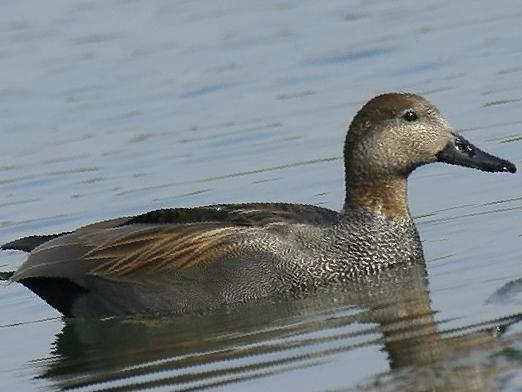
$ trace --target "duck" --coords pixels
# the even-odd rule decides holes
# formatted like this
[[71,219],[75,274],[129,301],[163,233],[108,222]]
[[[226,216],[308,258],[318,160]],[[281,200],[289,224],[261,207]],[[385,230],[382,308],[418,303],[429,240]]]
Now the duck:
[[407,194],[407,178],[418,167],[437,161],[492,172],[516,173],[516,166],[511,162],[486,153],[472,144],[451,127],[435,106],[422,96],[410,93],[394,92],[379,95],[369,100],[356,114],[349,126],[344,143],[345,196],[343,208],[338,211],[312,205],[281,203],[218,204],[191,208],[160,209],[134,216],[117,218],[91,224],[69,232],[26,237],[1,245],[2,249],[28,252],[29,256],[16,271],[2,272],[0,279],[27,287],[66,317],[96,318],[118,316],[154,317],[204,311],[273,297],[294,295],[334,284],[348,285],[361,277],[380,273],[395,267],[424,262],[422,243],[408,207]]

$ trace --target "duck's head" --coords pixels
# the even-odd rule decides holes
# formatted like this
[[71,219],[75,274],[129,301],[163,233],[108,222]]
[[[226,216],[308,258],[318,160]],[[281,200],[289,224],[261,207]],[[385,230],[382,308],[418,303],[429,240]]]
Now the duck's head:
[[347,196],[346,202],[382,213],[393,218],[401,219],[408,215],[406,199],[406,178],[417,167],[434,162],[442,162],[474,168],[490,172],[516,172],[516,166],[508,161],[489,154],[477,148],[457,133],[443,117],[437,108],[423,97],[414,94],[400,93],[387,93],[376,97],[367,102],[353,119],[347,134],[344,151],[345,156]]
[[376,97],[367,102],[353,119],[348,132],[345,145],[345,155],[347,174],[351,176],[371,178],[405,177],[419,166],[434,162],[444,162],[478,169],[490,172],[516,172],[516,167],[511,162],[491,155],[477,148],[461,136],[447,122],[436,107],[421,96],[404,93],[387,93]]

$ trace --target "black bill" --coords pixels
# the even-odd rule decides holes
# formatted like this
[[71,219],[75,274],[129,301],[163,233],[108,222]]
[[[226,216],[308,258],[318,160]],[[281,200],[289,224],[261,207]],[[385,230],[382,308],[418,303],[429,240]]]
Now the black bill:
[[479,149],[459,135],[453,134],[451,139],[442,151],[437,154],[438,161],[477,169],[489,172],[505,172],[516,173],[516,166],[512,163],[508,161],[489,154]]

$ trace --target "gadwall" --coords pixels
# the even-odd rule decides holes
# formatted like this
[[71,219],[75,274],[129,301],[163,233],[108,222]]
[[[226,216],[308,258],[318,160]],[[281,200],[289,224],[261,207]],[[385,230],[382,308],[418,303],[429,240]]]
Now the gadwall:
[[14,272],[4,272],[0,278],[23,284],[66,316],[97,317],[116,315],[132,315],[153,316],[211,309],[219,306],[255,300],[263,297],[290,294],[333,283],[347,282],[394,265],[423,262],[422,245],[407,205],[407,177],[415,168],[433,162],[444,162],[492,172],[516,172],[516,167],[511,163],[479,150],[451,128],[434,105],[418,95],[402,93],[388,93],[373,98],[357,113],[349,128],[344,147],[346,199],[340,212],[309,205],[277,203],[259,203],[156,210],[142,215],[114,219],[89,225],[68,233],[27,237],[5,244],[2,248],[30,252],[28,259]]

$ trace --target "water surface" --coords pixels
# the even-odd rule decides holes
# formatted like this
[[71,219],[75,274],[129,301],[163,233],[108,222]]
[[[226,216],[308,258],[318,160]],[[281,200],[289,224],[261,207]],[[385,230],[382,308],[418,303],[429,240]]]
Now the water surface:
[[[470,141],[521,165],[522,52],[519,39],[522,8],[517,1],[416,2],[296,1],[76,1],[55,0],[44,5],[37,1],[5,2],[0,15],[0,208],[0,239],[2,243],[26,235],[65,231],[91,222],[158,208],[247,201],[281,201],[316,204],[338,210],[343,200],[342,146],[346,125],[364,101],[377,93],[393,90],[411,91],[427,96]],[[410,180],[410,205],[423,239],[427,265],[370,280],[348,290],[319,293],[306,298],[253,305],[205,315],[188,315],[175,320],[139,320],[67,321],[24,288],[14,285],[0,289],[0,330],[2,390],[138,390],[146,387],[161,390],[194,390],[215,387],[237,390],[473,390],[522,389],[520,319],[522,300],[520,279],[522,184],[517,175],[494,175],[438,164],[419,169]],[[19,252],[0,253],[2,270],[15,269],[25,258]]]

